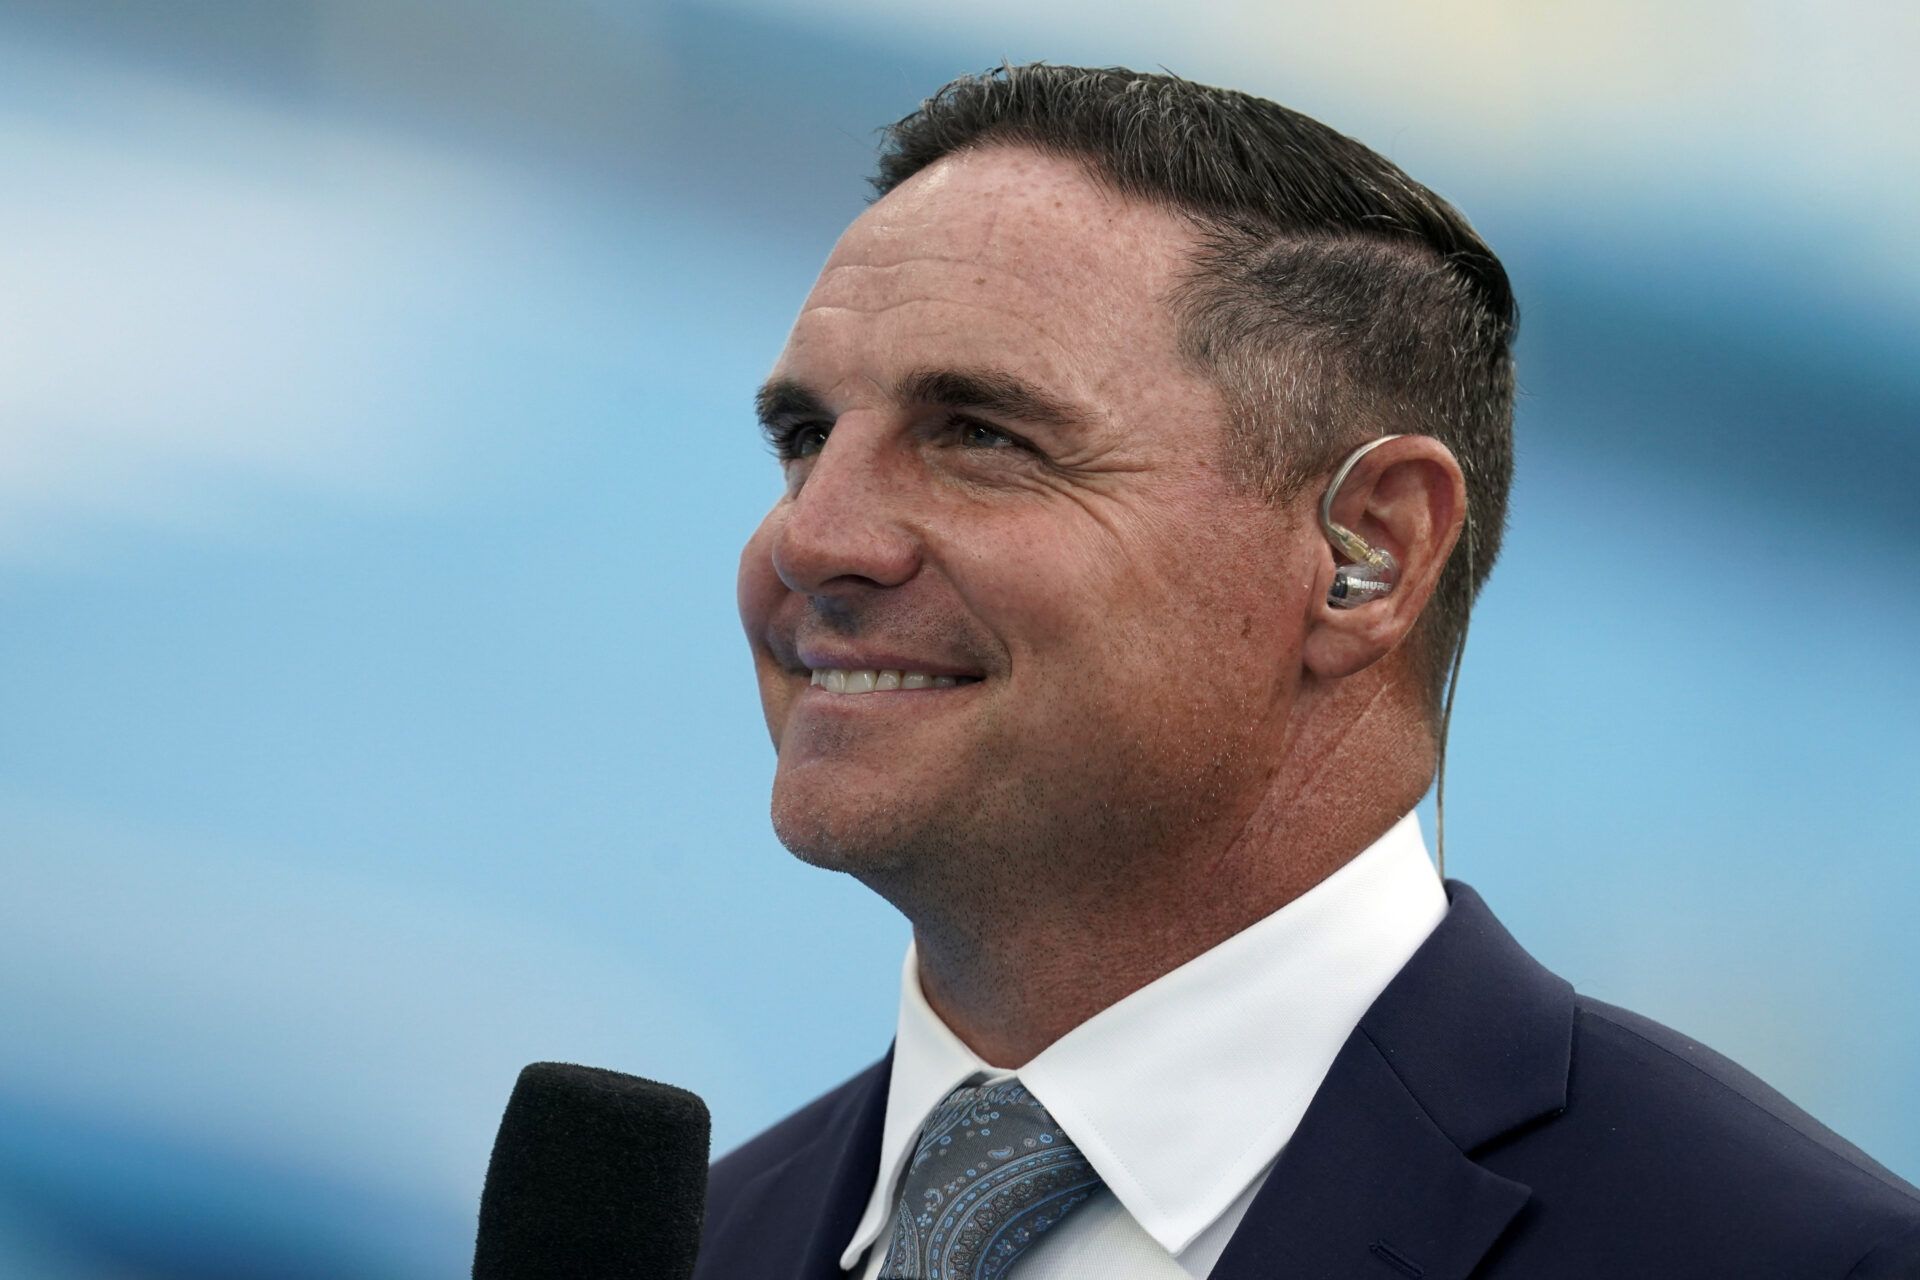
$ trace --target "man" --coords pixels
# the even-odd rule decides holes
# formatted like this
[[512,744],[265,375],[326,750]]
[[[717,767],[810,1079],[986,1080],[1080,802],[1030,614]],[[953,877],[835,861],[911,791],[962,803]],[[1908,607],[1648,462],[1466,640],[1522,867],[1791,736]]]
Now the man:
[[1368,149],[1275,104],[1162,76],[1030,65],[957,81],[891,130],[871,206],[836,244],[758,401],[787,485],[740,561],[740,604],[779,761],[772,806],[776,833],[802,859],[857,876],[912,920],[895,1045],[879,1062],[714,1165],[701,1277],[1527,1277],[1920,1275],[1920,1194],[1718,1055],[1637,1016],[1581,998],[1519,950],[1469,887],[1435,877],[1411,811],[1435,775],[1448,662],[1500,542],[1511,462],[1513,298],[1500,263],[1452,208]]

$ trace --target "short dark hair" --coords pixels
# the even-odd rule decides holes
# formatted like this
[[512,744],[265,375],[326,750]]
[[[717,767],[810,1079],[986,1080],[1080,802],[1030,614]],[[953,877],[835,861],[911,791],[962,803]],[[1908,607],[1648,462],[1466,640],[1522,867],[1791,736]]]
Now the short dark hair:
[[1188,217],[1201,233],[1192,269],[1170,298],[1184,354],[1217,381],[1229,405],[1228,456],[1236,477],[1276,501],[1295,497],[1358,442],[1389,432],[1430,434],[1447,444],[1461,464],[1468,492],[1468,556],[1454,554],[1415,633],[1415,666],[1436,712],[1450,654],[1502,543],[1512,471],[1513,343],[1518,311],[1504,267],[1456,209],[1374,151],[1298,112],[1241,92],[1129,69],[1012,64],[955,80],[886,130],[873,183],[877,198],[943,157],[991,144],[1015,145],[1083,163],[1091,176],[1123,195],[1156,203]]

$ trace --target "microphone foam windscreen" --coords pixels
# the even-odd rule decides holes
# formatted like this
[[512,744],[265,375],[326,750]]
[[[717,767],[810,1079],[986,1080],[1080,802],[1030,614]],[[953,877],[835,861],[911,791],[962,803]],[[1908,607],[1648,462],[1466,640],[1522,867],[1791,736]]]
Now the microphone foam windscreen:
[[621,1073],[567,1064],[536,1063],[522,1070],[501,1121],[482,1193],[473,1280],[514,1280],[563,1276],[591,1280],[679,1280],[692,1272],[703,1220],[711,1120],[704,1102],[692,1092]]

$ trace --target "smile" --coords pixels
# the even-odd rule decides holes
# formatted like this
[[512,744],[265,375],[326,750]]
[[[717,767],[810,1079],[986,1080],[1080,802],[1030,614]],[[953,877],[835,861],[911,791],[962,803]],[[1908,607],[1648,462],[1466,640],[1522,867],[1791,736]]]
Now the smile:
[[978,682],[978,677],[961,677],[895,670],[851,669],[812,669],[810,685],[822,687],[831,693],[852,694],[951,687]]

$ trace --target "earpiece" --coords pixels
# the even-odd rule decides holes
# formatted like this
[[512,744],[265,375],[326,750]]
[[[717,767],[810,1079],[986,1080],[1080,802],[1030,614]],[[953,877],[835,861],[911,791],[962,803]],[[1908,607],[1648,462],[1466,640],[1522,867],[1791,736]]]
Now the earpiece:
[[1338,567],[1328,594],[1328,604],[1338,608],[1351,608],[1381,597],[1392,591],[1398,580],[1399,566],[1390,552],[1375,548],[1357,534],[1332,519],[1332,505],[1351,468],[1371,450],[1401,436],[1386,435],[1367,442],[1350,453],[1337,469],[1324,494],[1320,506],[1320,519],[1324,533],[1337,551],[1350,562]]
[[[1391,434],[1363,443],[1341,462],[1321,499],[1320,518],[1325,536],[1350,563],[1339,566],[1327,596],[1331,607],[1350,608],[1387,595],[1396,586],[1399,567],[1391,553],[1375,548],[1364,539],[1332,519],[1332,505],[1351,468],[1371,450],[1401,435]],[[1454,698],[1460,677],[1468,624],[1464,618],[1454,646],[1440,725],[1436,795],[1436,862],[1439,875],[1445,879],[1445,808],[1447,749]],[[1470,507],[1465,516],[1464,539],[1467,582],[1473,583],[1474,531]]]

